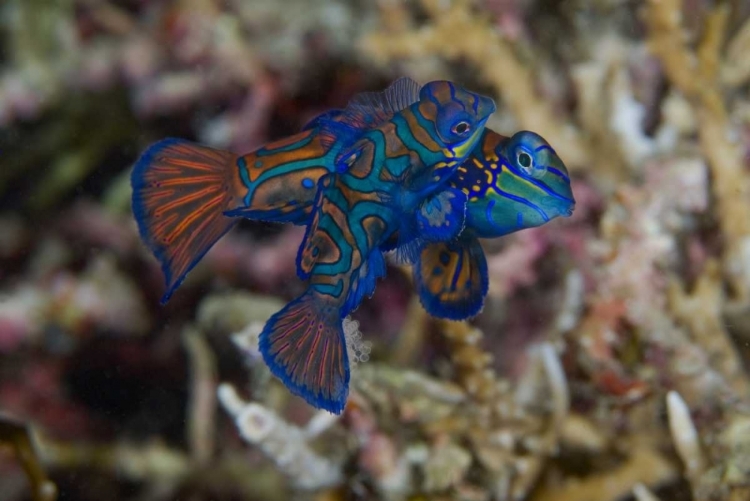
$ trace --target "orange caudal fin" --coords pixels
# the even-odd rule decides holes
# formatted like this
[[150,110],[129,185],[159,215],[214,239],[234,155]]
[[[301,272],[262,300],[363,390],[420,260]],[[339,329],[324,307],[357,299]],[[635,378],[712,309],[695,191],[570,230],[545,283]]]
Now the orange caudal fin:
[[166,289],[161,302],[166,302],[188,273],[221,236],[229,230],[236,220],[224,215],[241,191],[242,187],[236,163],[238,157],[232,153],[203,146],[184,140],[169,138],[151,145],[143,154],[135,165],[131,177],[132,193],[132,208],[142,239],[160,262],[166,282]]
[[313,406],[337,414],[342,412],[346,404],[350,375],[345,336],[339,309],[322,295],[309,289],[304,294],[291,302],[269,319],[259,337],[259,349],[271,372],[281,380],[292,393],[300,396]]

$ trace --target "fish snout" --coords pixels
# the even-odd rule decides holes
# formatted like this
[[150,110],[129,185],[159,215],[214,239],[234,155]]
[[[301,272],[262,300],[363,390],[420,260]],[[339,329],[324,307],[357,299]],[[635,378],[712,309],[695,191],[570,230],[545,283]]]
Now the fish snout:
[[497,107],[495,102],[492,98],[487,96],[479,95],[479,104],[477,108],[477,113],[479,117],[486,118],[488,117],[496,111],[497,111]]
[[570,217],[573,215],[576,203],[574,202],[570,204],[569,205],[566,210],[562,213],[562,217]]

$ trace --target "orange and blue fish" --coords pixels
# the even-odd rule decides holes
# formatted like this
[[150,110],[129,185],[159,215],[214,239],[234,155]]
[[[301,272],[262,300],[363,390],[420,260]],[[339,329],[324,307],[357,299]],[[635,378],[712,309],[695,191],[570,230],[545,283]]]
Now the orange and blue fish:
[[[471,156],[448,181],[448,187],[463,192],[467,197],[465,217],[462,231],[452,239],[431,242],[424,239],[425,232],[414,242],[406,260],[413,263],[412,274],[421,303],[428,313],[436,317],[462,321],[481,312],[488,289],[487,263],[479,239],[500,237],[523,229],[540,226],[560,216],[565,217],[572,215],[575,205],[568,169],[553,148],[539,135],[530,131],[521,131],[508,138],[487,129]],[[421,213],[440,213],[440,197],[447,190],[424,202]]]
[[[265,361],[275,375],[293,392],[314,406],[339,414],[345,406],[349,385],[349,366],[342,320],[357,307],[363,298],[372,294],[377,280],[385,274],[385,262],[381,248],[396,233],[402,241],[412,240],[410,220],[426,198],[440,190],[473,150],[495,105],[493,99],[465,90],[445,80],[411,88],[413,104],[397,112],[376,127],[368,130],[342,154],[335,171],[321,177],[312,217],[297,258],[298,274],[309,282],[306,291],[270,318],[260,335],[259,347]],[[448,219],[465,214],[466,196],[460,190],[453,190],[452,196],[443,197],[451,208],[441,212]],[[444,233],[440,226],[424,226],[425,238],[437,238]],[[390,102],[388,89],[380,98]]]
[[[366,128],[388,119],[418,97],[418,85],[404,78],[382,93],[366,93],[355,97],[345,111],[335,110],[315,119],[301,133],[242,156],[171,138],[154,144],[143,155],[133,171],[133,208],[144,241],[149,245],[161,263],[167,283],[165,302],[194,264],[240,217],[300,224],[309,222],[320,178],[333,171],[341,154]],[[415,278],[422,302],[431,314],[451,318],[465,318],[479,312],[487,289],[486,261],[476,238],[497,236],[540,224],[573,209],[573,200],[565,166],[541,137],[526,131],[509,139],[485,129],[479,146],[449,179],[448,189],[429,196],[409,219],[403,232],[413,239],[406,247],[415,247]],[[376,278],[384,273],[384,264],[373,273],[359,273],[370,282],[357,281],[356,293],[349,307],[353,308],[363,295],[371,293]],[[406,239],[393,235],[383,249],[399,246]],[[340,364],[348,389],[348,362],[345,358]],[[337,165],[347,171],[352,158]],[[528,158],[519,154],[520,148],[529,153]]]

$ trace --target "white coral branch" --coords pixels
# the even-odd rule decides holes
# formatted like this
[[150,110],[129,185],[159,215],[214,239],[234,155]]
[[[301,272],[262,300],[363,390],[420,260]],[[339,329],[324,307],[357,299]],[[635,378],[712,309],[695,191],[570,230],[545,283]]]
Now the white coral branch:
[[685,465],[688,477],[694,478],[705,470],[705,460],[700,445],[697,431],[692,420],[688,406],[680,395],[674,391],[670,391],[667,395],[667,410],[670,432],[677,452]]
[[[257,403],[244,402],[230,384],[222,384],[218,390],[219,399],[226,410],[234,417],[237,428],[244,439],[249,443],[256,445],[271,459],[276,463],[281,471],[285,473],[299,489],[312,490],[338,485],[343,478],[340,466],[312,450],[307,441],[309,436],[319,433],[321,423],[317,422],[310,427],[316,429],[314,434],[286,422],[271,410]],[[330,426],[331,422],[327,420],[326,425]]]

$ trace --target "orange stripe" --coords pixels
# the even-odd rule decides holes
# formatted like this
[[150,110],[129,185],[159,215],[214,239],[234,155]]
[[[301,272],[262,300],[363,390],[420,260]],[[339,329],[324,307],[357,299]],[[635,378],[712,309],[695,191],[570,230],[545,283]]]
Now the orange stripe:
[[[411,110],[407,110],[408,112],[402,113],[402,117],[406,120],[412,135],[419,143],[427,149],[433,152],[437,152],[441,151],[441,147],[427,131],[424,127],[420,125],[416,116]],[[428,103],[432,106],[428,106],[425,104],[420,104],[420,110],[425,118],[433,117],[436,116],[437,110],[433,103]]]

